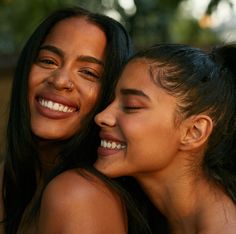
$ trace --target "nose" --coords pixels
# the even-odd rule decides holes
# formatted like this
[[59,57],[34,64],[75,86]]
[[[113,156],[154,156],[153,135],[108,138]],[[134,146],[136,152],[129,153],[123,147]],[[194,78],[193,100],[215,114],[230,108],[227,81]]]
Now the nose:
[[114,103],[111,103],[108,107],[101,112],[96,115],[95,117],[95,121],[98,126],[103,127],[114,127],[116,125],[116,121],[115,110]]
[[72,91],[74,89],[74,85],[71,72],[67,69],[66,68],[62,68],[55,71],[54,72],[48,79],[48,83],[56,89],[59,90],[65,90]]

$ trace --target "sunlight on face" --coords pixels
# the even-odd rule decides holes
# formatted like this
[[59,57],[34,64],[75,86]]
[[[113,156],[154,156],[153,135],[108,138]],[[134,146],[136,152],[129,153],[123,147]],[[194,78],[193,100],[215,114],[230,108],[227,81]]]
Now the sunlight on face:
[[40,138],[50,140],[62,140],[67,139],[80,130],[81,122],[96,104],[100,90],[102,73],[103,73],[106,47],[106,35],[99,27],[82,18],[74,17],[59,22],[51,31],[46,38],[41,47],[37,58],[31,69],[29,80],[29,100],[31,116],[31,125],[33,133]]
[[114,101],[102,112],[97,115],[95,119],[97,124],[101,126],[101,131],[100,135],[103,141],[102,145],[98,150],[98,159],[95,165],[97,169],[109,176],[117,176],[130,175],[138,177],[141,173],[150,173],[157,171],[167,170],[174,158],[178,149],[179,141],[179,132],[175,125],[175,120],[176,102],[175,98],[169,95],[150,79],[149,66],[142,58],[129,63],[122,74],[116,88],[116,96]]

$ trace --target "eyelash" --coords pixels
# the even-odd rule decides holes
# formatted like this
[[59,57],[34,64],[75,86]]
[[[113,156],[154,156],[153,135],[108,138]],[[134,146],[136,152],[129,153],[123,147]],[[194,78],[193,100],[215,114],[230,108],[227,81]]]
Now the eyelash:
[[99,78],[100,80],[100,76],[99,76],[94,72],[89,71],[91,70],[82,69],[84,70],[80,70],[79,73],[81,73],[87,77],[88,76],[98,80]]
[[[35,61],[43,67],[48,68],[55,68],[53,67],[58,66],[57,62],[54,59],[48,58],[39,58]],[[82,68],[84,69],[80,69],[79,72],[80,73],[86,77],[87,78],[99,80],[100,78],[100,76],[94,72],[90,71],[90,69],[88,68]]]
[[57,64],[53,59],[43,58],[39,59],[41,58],[37,59],[37,63],[38,63],[45,67],[50,68],[52,67],[50,66],[57,66]]
[[132,112],[136,112],[138,110],[142,109],[142,107],[136,106],[124,106],[122,107],[124,111],[128,113]]
[[47,64],[54,64],[56,63],[52,60],[48,59],[43,59],[39,61]]

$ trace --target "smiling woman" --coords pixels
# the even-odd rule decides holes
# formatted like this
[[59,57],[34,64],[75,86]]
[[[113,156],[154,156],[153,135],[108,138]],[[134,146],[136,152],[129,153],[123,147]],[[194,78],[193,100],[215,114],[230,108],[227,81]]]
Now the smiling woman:
[[[29,102],[31,113],[31,126],[32,130],[35,135],[44,139],[49,139],[60,140],[67,139],[78,132],[81,126],[82,118],[92,109],[96,102],[100,89],[105,60],[106,35],[100,28],[84,19],[71,18],[58,23],[48,35],[41,46],[36,60],[31,69],[29,76]],[[97,35],[92,37],[90,35]]]
[[204,234],[234,234],[236,229],[236,97],[236,68],[235,64],[236,52],[236,44],[219,46],[209,53],[187,45],[169,44],[158,44],[136,54],[126,65],[117,84],[114,99],[109,106],[95,117],[95,121],[101,128],[100,134],[101,143],[98,149],[98,158],[95,164],[96,168],[110,177],[127,176],[132,176],[138,181],[155,206],[168,220],[170,233],[179,234],[199,233]]
[[[122,25],[110,18],[99,14],[92,13],[80,8],[68,8],[54,12],[40,24],[27,42],[20,56],[14,77],[7,133],[7,152],[1,169],[2,195],[0,211],[1,215],[1,226],[6,234],[25,233],[51,233],[86,233],[113,233],[122,234],[128,232],[125,207],[120,197],[101,179],[102,177],[92,166],[96,158],[97,130],[92,120],[95,113],[109,101],[113,86],[116,81],[114,74],[118,74],[122,65],[131,53],[130,39]],[[100,215],[103,211],[109,214],[110,221],[106,222],[106,216]]]

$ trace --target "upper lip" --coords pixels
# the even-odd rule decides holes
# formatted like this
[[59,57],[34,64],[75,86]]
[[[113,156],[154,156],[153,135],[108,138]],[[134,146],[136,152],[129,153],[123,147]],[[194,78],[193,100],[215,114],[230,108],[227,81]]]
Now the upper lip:
[[121,140],[116,137],[110,133],[106,132],[102,130],[101,130],[99,134],[100,138],[103,139],[110,141],[118,142],[123,143],[125,142]]
[[36,99],[40,98],[38,97],[48,100],[50,100],[57,103],[62,104],[69,107],[75,108],[77,110],[79,109],[79,105],[73,100],[61,95],[56,94],[51,92],[42,92],[36,95]]

